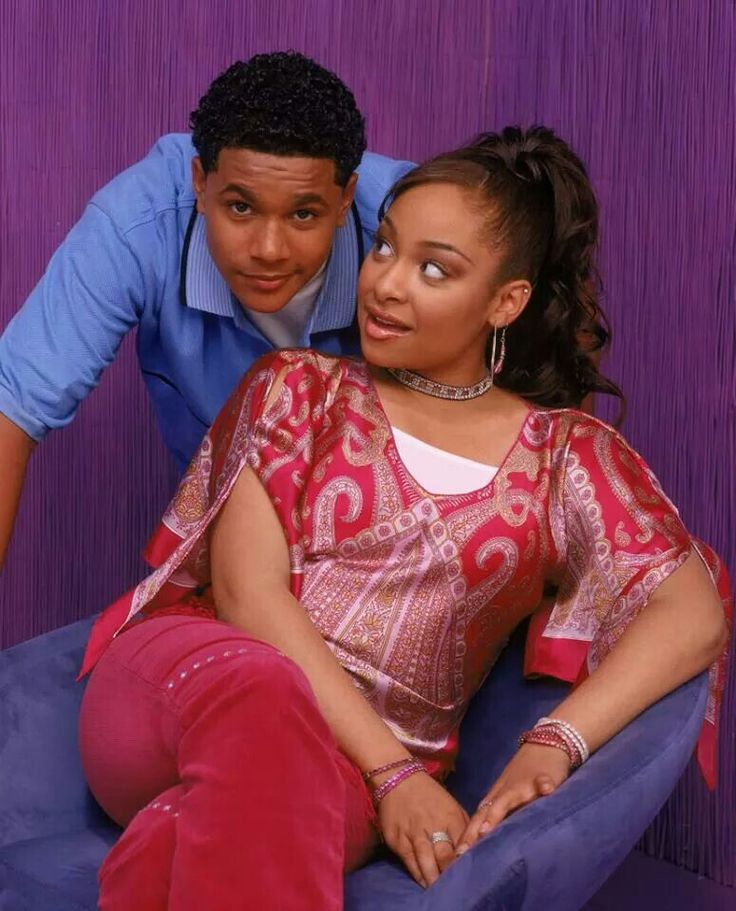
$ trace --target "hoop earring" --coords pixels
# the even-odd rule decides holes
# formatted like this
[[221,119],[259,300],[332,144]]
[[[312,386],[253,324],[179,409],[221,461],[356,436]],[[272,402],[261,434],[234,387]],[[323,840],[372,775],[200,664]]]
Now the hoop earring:
[[500,348],[499,356],[496,360],[497,335],[498,331],[497,327],[494,327],[494,330],[491,353],[491,372],[494,377],[499,375],[503,369],[506,353],[506,327],[504,326],[501,331]]

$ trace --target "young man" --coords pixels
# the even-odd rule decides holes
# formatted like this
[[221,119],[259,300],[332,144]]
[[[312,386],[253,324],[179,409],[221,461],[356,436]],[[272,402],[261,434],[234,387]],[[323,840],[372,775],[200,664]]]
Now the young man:
[[124,334],[136,324],[139,363],[165,442],[181,469],[186,465],[211,422],[251,362],[273,347],[309,345],[328,352],[354,352],[358,343],[353,327],[357,271],[377,225],[377,210],[390,186],[412,165],[365,152],[364,121],[348,88],[333,74],[298,53],[274,53],[234,64],[214,81],[191,116],[192,135],[164,135],[145,158],[100,190],[51,260],[46,273],[0,339],[0,568],[8,544],[30,453],[49,430],[67,424],[115,356]]

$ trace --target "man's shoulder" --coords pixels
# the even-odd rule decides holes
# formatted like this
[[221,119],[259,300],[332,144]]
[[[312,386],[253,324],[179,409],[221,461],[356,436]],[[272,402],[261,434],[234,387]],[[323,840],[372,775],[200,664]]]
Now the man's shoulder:
[[358,179],[355,199],[365,228],[371,231],[375,231],[378,221],[377,214],[380,206],[394,183],[415,166],[413,162],[391,158],[377,153],[365,152],[357,169]]
[[145,157],[118,174],[94,195],[91,202],[106,213],[123,233],[139,225],[154,221],[160,213],[181,208],[191,208],[195,200],[191,174],[191,161],[196,153],[189,134],[171,133],[159,138]]

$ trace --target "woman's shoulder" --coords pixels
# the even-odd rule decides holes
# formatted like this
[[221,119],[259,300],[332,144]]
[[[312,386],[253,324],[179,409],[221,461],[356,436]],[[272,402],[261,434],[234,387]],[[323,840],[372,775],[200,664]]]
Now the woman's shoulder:
[[611,425],[600,418],[578,409],[566,407],[567,408],[536,408],[531,410],[531,420],[539,426],[547,428],[550,437],[557,441],[566,440],[570,441],[603,438],[614,439],[625,442],[618,431]]
[[639,457],[619,432],[611,425],[598,417],[574,408],[559,408],[553,409],[533,408],[529,416],[527,425],[526,436],[530,441],[549,449],[567,461],[572,454],[575,462],[579,459],[586,461],[591,458],[596,460],[605,451],[615,450]]
[[251,370],[256,372],[269,371],[283,375],[295,373],[301,373],[307,375],[316,375],[326,379],[345,376],[356,361],[346,357],[330,355],[308,348],[284,348],[274,350],[264,355],[255,362]]
[[270,392],[276,387],[288,386],[296,391],[307,392],[316,387],[324,390],[338,386],[351,369],[351,359],[330,355],[306,348],[286,348],[270,351],[254,361],[239,383],[234,398],[239,399],[252,394],[259,389],[268,397]]

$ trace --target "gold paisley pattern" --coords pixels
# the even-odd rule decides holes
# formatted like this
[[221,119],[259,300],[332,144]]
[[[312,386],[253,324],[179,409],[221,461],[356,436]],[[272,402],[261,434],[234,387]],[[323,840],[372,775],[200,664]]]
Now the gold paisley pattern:
[[[513,627],[537,608],[549,584],[558,592],[535,643],[553,664],[559,659],[559,675],[574,680],[582,661],[595,668],[658,586],[690,553],[691,541],[676,512],[639,456],[609,426],[573,410],[531,411],[491,485],[470,494],[439,496],[424,492],[401,463],[388,421],[366,367],[359,362],[292,350],[272,354],[255,366],[218,418],[193,461],[150,547],[161,565],[130,594],[128,615],[163,604],[170,583],[201,585],[209,582],[208,528],[246,464],[256,472],[273,502],[289,544],[293,591],[335,655],[368,700],[411,751],[440,773],[451,769],[457,748],[457,730],[470,699],[487,675]],[[563,643],[582,645],[573,667]]]

